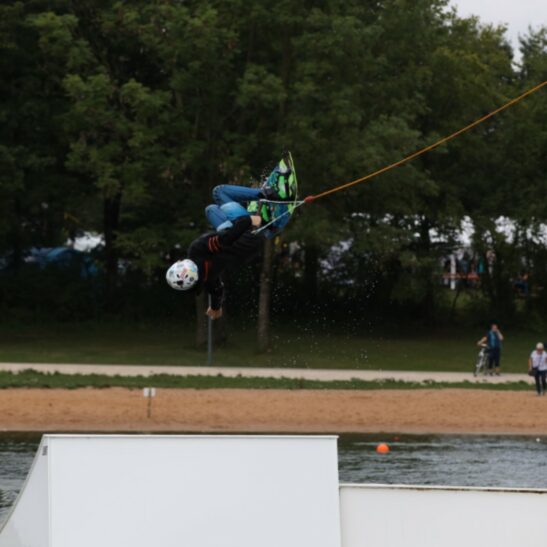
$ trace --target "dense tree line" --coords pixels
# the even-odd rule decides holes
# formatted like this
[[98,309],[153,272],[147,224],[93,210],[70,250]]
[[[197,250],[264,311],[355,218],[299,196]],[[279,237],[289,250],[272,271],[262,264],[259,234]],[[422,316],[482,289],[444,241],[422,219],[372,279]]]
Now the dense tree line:
[[[98,258],[104,269],[99,288],[68,293],[90,313],[132,313],[131,293],[146,304],[158,300],[174,314],[181,300],[162,285],[163,271],[175,249],[184,248],[206,226],[203,211],[215,184],[258,180],[264,168],[284,150],[294,151],[302,194],[311,194],[379,168],[486,113],[527,88],[547,79],[547,32],[540,28],[521,39],[521,60],[516,64],[504,29],[482,24],[475,18],[460,18],[443,0],[315,1],[280,0],[274,3],[261,0],[110,1],[31,0],[0,5],[1,124],[0,129],[0,252],[6,264],[1,305],[7,311],[39,297],[23,260],[30,247],[59,245],[84,232],[102,233],[105,241]],[[524,269],[538,288],[547,284],[547,256],[541,235],[546,222],[547,101],[542,91],[506,113],[436,151],[364,185],[302,209],[281,241],[267,244],[262,264],[228,285],[234,300],[256,308],[260,289],[260,346],[267,347],[272,279],[278,290],[273,300],[280,310],[296,305],[302,314],[320,300],[344,309],[351,302],[368,309],[418,314],[426,321],[436,320],[443,296],[439,283],[442,260],[456,247],[462,219],[469,219],[474,226],[473,248],[479,257],[495,256],[495,265],[482,271],[480,298],[486,309],[508,317],[516,311],[512,278]],[[512,221],[515,231],[510,239],[495,228],[501,216]],[[543,306],[542,291],[526,303],[530,312]],[[135,287],[157,288],[148,301]]]

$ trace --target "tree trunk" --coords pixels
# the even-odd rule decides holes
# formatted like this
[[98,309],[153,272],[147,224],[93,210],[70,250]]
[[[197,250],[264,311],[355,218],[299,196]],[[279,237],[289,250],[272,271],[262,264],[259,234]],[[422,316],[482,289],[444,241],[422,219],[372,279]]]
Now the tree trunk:
[[270,347],[270,319],[271,297],[271,288],[273,268],[274,245],[272,239],[264,240],[264,250],[261,275],[260,276],[259,308],[258,315],[257,344],[259,352],[266,352]]
[[493,286],[492,278],[488,256],[486,252],[482,252],[480,255],[484,263],[484,269],[481,275],[480,280],[481,284],[481,288],[483,292],[488,298],[490,307],[492,308],[494,307],[495,297]]
[[423,218],[420,227],[420,248],[418,251],[423,264],[420,273],[423,277],[423,281],[425,286],[425,293],[421,304],[423,321],[426,325],[431,326],[435,324],[435,287],[433,279],[434,275],[434,269],[429,262],[429,258],[431,255],[432,248],[430,234],[431,224],[427,218]]
[[121,193],[117,193],[113,198],[105,197],[104,202],[103,220],[104,226],[105,252],[106,293],[106,302],[107,308],[115,309],[114,295],[116,286],[118,271],[118,255],[115,243],[119,222],[121,203]]
[[310,303],[316,303],[318,291],[318,271],[319,257],[318,248],[312,244],[306,246],[305,250],[304,271],[304,279],[305,287],[304,289],[308,297]]
[[492,309],[492,317],[503,317],[508,318],[513,317],[515,311],[514,292],[510,277],[510,272],[507,254],[507,250],[500,246],[495,249],[496,256],[493,273],[493,279],[495,299],[495,305]]
[[458,282],[457,285],[454,298],[453,299],[450,313],[449,320],[450,324],[455,322],[456,310],[457,302],[462,291],[462,286],[461,282]]
[[16,197],[14,204],[14,218],[12,236],[12,249],[13,253],[12,258],[12,266],[14,270],[18,271],[23,261],[23,246],[21,230],[22,220],[22,209],[20,200]]
[[[267,352],[270,348],[270,320],[271,298],[271,291],[273,271],[274,243],[272,239],[264,240],[263,253],[263,259],[260,280],[258,320],[257,335],[257,347],[259,352]],[[281,66],[281,76],[286,90],[288,90],[290,74],[291,48],[289,29],[285,27],[284,29],[283,50]],[[285,117],[287,101],[286,99],[279,104],[278,130],[281,132]]]

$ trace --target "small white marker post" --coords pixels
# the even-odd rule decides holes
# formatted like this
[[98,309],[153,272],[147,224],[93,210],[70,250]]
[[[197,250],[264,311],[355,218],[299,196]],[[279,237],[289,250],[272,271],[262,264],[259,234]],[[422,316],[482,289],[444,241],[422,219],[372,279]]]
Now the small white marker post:
[[152,388],[148,387],[143,389],[143,393],[144,397],[148,399],[147,406],[147,417],[151,419],[152,411],[152,398],[156,396],[156,388]]

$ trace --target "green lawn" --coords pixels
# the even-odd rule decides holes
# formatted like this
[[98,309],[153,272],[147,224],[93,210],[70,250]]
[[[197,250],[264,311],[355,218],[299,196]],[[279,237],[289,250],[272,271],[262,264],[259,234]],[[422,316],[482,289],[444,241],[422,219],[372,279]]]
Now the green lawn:
[[[214,365],[225,366],[381,369],[386,370],[424,370],[471,371],[477,351],[475,343],[482,333],[466,330],[434,331],[429,333],[384,335],[352,333],[275,331],[272,353],[260,355],[255,352],[255,333],[248,329],[236,330],[233,326],[226,346],[215,349]],[[181,325],[75,324],[76,325],[0,326],[0,362],[33,362],[123,364],[193,365],[204,365],[206,361],[205,351],[196,351],[192,346],[194,328]],[[536,334],[523,332],[505,332],[506,340],[502,357],[502,369],[507,372],[522,372],[526,370],[527,357],[540,337]]]

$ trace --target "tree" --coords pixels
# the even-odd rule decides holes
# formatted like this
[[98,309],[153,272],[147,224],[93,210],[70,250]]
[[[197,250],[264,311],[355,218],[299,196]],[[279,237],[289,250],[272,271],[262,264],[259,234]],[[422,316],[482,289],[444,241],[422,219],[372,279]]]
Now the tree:
[[8,253],[10,263],[18,269],[29,246],[50,246],[63,242],[67,237],[69,224],[66,219],[66,212],[72,202],[78,198],[80,189],[62,168],[62,156],[66,146],[65,137],[54,129],[66,108],[66,100],[55,85],[55,76],[49,73],[34,53],[37,47],[38,38],[31,25],[27,24],[27,17],[43,8],[46,2],[33,1],[29,2],[11,2],[0,7],[0,64],[3,76],[0,86],[3,99],[0,110],[0,253]]

